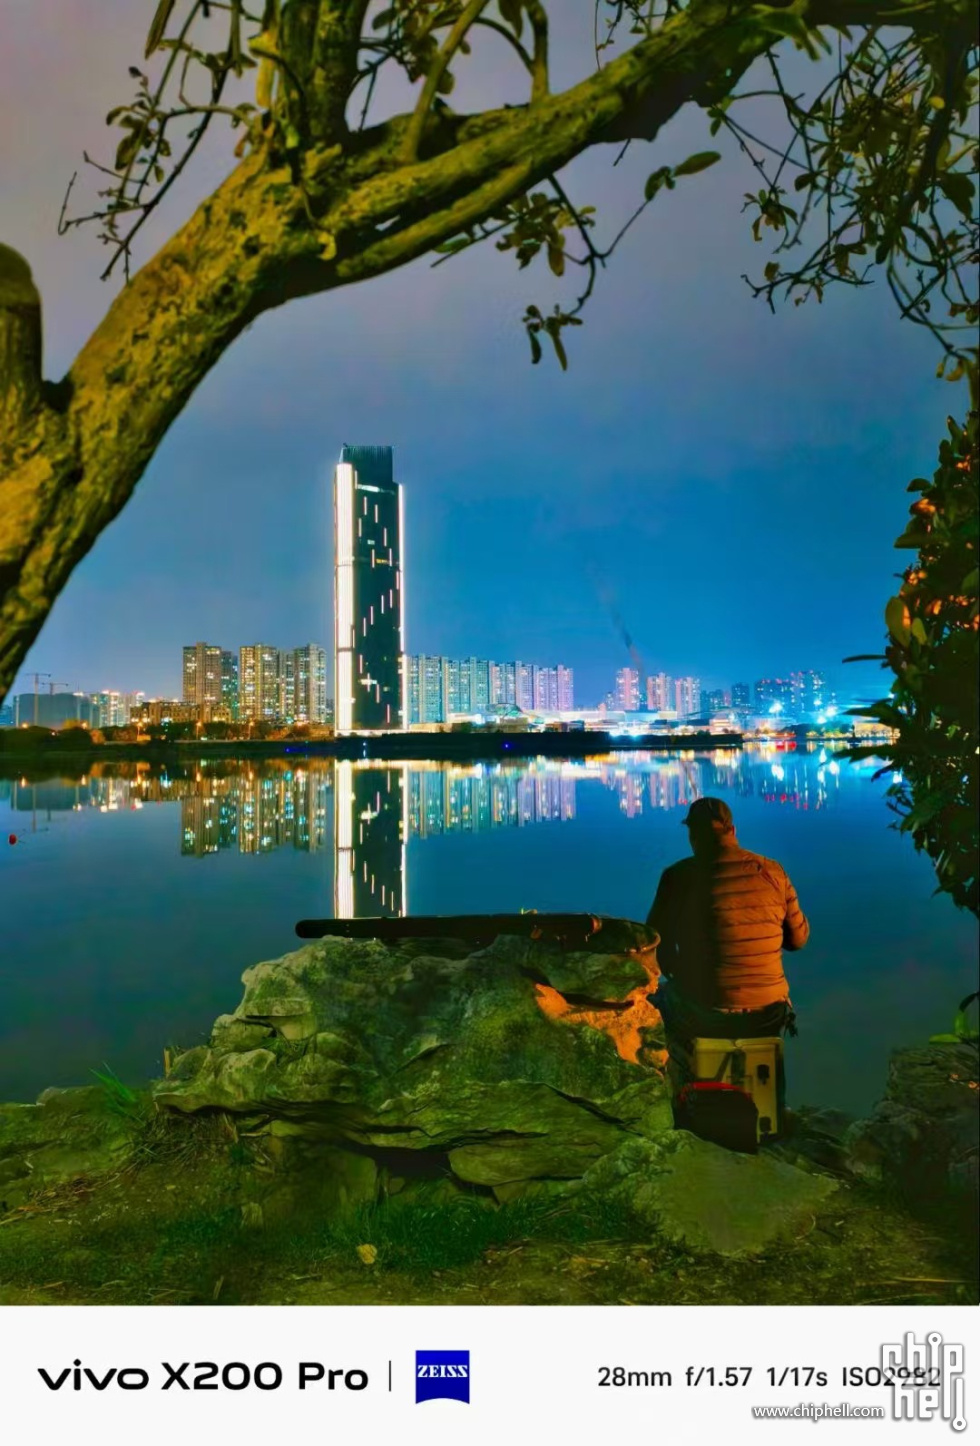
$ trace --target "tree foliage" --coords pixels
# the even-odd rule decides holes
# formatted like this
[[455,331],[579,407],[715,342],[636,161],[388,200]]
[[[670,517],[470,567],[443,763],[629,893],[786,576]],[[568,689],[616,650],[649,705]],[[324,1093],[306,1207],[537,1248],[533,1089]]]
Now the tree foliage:
[[980,815],[980,695],[980,619],[978,615],[978,543],[980,536],[980,464],[978,460],[978,411],[972,410],[963,426],[950,419],[933,480],[913,479],[908,490],[920,494],[910,507],[910,520],[895,547],[915,549],[917,556],[902,575],[902,585],[884,610],[888,641],[882,664],[895,675],[888,698],[862,710],[896,731],[892,744],[851,750],[852,757],[883,756],[887,762],[882,772],[900,771],[887,791],[900,828],[934,862],[939,890],[949,893],[956,905],[978,914],[978,819]]
[[[758,280],[744,279],[772,307],[779,297],[800,305],[836,284],[866,286],[880,267],[902,315],[930,329],[943,349],[943,368],[954,381],[975,366],[977,320],[977,27],[972,5],[958,0],[930,6],[791,2],[726,7],[756,39],[746,58],[763,61],[763,78],[741,89],[742,55],[690,97],[707,112],[712,136],[722,130],[734,138],[752,166],[757,185],[743,197],[755,240],[772,239],[773,255]],[[134,65],[135,98],[109,112],[107,122],[123,130],[111,167],[86,159],[111,179],[99,208],[62,226],[98,220],[112,253],[105,276],[122,260],[128,276],[134,242],[143,224],[182,173],[215,116],[242,130],[236,156],[260,147],[289,160],[301,185],[302,156],[355,124],[363,134],[379,76],[391,66],[422,86],[418,104],[406,123],[399,151],[406,162],[419,156],[428,125],[447,109],[459,60],[469,55],[482,31],[503,37],[529,73],[531,105],[548,96],[548,12],[541,0],[395,0],[368,19],[367,5],[349,4],[347,25],[335,16],[332,33],[321,35],[322,13],[346,8],[294,0],[266,0],[260,12],[240,0],[159,0],[148,35],[145,58],[164,57],[155,81]],[[572,265],[587,269],[586,287],[571,307],[529,304],[523,319],[535,363],[541,359],[540,335],[549,337],[562,368],[568,364],[561,329],[578,323],[597,276],[627,230],[661,191],[721,160],[714,149],[652,171],[641,203],[605,247],[594,242],[594,208],[573,204],[553,173],[545,191],[524,192],[433,249],[444,258],[494,236],[498,250],[513,250],[522,269],[541,252],[556,277]],[[712,8],[695,0],[595,0],[597,63],[627,34],[634,43],[653,40],[675,24]],[[783,53],[794,48],[817,63],[820,83],[809,98],[793,92],[784,77]],[[337,88],[328,95],[312,79],[327,44],[348,52],[346,68],[331,66]],[[255,98],[228,98],[229,84],[255,69]],[[908,32],[886,25],[891,13],[900,24],[919,10],[932,10],[931,21]],[[761,136],[743,116],[769,102]],[[857,29],[863,11],[884,20]],[[172,136],[190,119],[176,148]]]
[[[972,0],[596,0],[596,67],[583,81],[555,94],[549,67],[550,27],[567,23],[564,0],[186,0],[147,1],[148,32],[142,64],[130,68],[135,93],[106,117],[116,139],[109,156],[92,161],[101,190],[93,210],[75,217],[66,196],[61,229],[94,222],[127,282],[63,379],[43,379],[39,298],[26,260],[0,244],[0,698],[5,692],[72,571],[128,500],[169,427],[212,366],[255,318],[288,301],[374,278],[424,255],[441,265],[462,250],[489,240],[526,270],[545,262],[558,298],[529,297],[522,319],[536,363],[549,346],[565,367],[567,339],[623,235],[651,205],[666,205],[675,187],[701,185],[720,158],[711,137],[733,137],[754,177],[745,201],[752,233],[772,251],[751,287],[770,304],[821,299],[831,285],[864,286],[883,274],[904,316],[934,332],[949,375],[977,372],[969,329],[977,321],[977,20]],[[609,221],[571,196],[561,176],[571,160],[594,146],[658,145],[648,181],[631,214]],[[153,257],[137,265],[142,228],[190,165],[207,130],[217,123],[232,127],[231,173]],[[461,65],[487,42],[504,46],[525,78],[526,101],[469,114],[453,108]],[[706,144],[688,158],[666,154],[660,131],[686,106],[704,112]],[[391,70],[414,86],[412,108],[394,116],[381,111],[379,79]],[[813,81],[805,95],[793,82],[802,60]]]

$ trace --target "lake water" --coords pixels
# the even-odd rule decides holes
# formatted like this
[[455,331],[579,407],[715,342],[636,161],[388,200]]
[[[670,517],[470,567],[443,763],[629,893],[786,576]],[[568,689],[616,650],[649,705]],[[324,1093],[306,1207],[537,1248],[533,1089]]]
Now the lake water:
[[788,1101],[821,1103],[861,1114],[882,1091],[889,1051],[949,1028],[957,1001],[975,988],[976,921],[936,896],[930,864],[896,833],[873,764],[837,763],[823,751],[787,752],[760,746],[737,752],[624,754],[576,763],[355,765],[324,760],[281,760],[255,765],[200,761],[169,775],[140,764],[101,765],[79,779],[0,780],[0,1100],[31,1100],[46,1086],[85,1083],[104,1062],[131,1083],[160,1073],[163,1046],[202,1042],[217,1014],[236,1008],[243,969],[297,947],[292,928],[303,917],[547,910],[596,912],[644,919],[662,868],[688,852],[681,821],[691,799],[708,794],[729,800],[742,845],[778,859],[788,870],[811,922],[811,943],[786,961],[801,1034],[787,1045]]

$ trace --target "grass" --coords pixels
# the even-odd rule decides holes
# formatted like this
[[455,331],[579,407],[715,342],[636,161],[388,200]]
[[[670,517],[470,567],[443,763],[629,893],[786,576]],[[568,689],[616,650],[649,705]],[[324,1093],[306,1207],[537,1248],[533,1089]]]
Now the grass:
[[[888,1197],[861,1187],[841,1191],[830,1213],[807,1226],[797,1239],[744,1262],[697,1255],[644,1231],[626,1214],[600,1199],[587,1207],[575,1197],[528,1196],[498,1207],[484,1197],[447,1195],[441,1182],[326,1219],[311,1208],[262,1225],[254,1206],[263,1184],[250,1160],[227,1137],[223,1146],[214,1139],[174,1171],[171,1161],[158,1159],[102,1180],[42,1191],[27,1211],[0,1223],[0,1302],[5,1303],[474,1303],[877,1303],[956,1304],[976,1301],[973,1263],[954,1234],[904,1215]],[[372,1246],[368,1264],[357,1247]]]
[[[275,1172],[261,1140],[241,1137],[224,1115],[175,1116],[157,1111],[147,1095],[131,1090],[107,1067],[97,1073],[106,1117],[122,1122],[128,1151],[109,1173],[40,1188],[0,1220],[0,1303],[538,1303],[845,1303],[948,1304],[977,1302],[975,1228],[947,1213],[916,1219],[893,1193],[844,1183],[827,1208],[803,1226],[798,1238],[744,1261],[694,1255],[647,1230],[611,1201],[543,1190],[498,1206],[488,1195],[454,1190],[446,1178],[415,1182],[390,1198],[337,1212],[323,1207],[323,1166],[308,1165],[309,1175]],[[288,1190],[285,1208],[274,1203],[284,1185]]]
[[293,1222],[277,1241],[273,1234],[265,1247],[273,1255],[313,1267],[352,1257],[359,1245],[370,1244],[376,1249],[378,1267],[422,1276],[468,1266],[493,1249],[540,1240],[583,1245],[592,1239],[636,1237],[636,1223],[616,1207],[595,1203],[588,1210],[542,1198],[522,1198],[498,1207],[483,1198],[463,1197],[451,1203],[425,1203],[409,1196],[361,1207],[328,1222],[309,1223],[298,1233]]

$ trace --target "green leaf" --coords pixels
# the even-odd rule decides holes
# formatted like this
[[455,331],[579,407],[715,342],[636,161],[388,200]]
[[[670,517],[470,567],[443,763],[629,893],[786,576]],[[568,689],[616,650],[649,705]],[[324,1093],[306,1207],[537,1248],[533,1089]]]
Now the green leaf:
[[118,145],[115,160],[115,170],[124,171],[131,164],[139,150],[142,137],[139,131],[133,130],[122,139]]
[[511,28],[518,39],[521,37],[523,26],[523,5],[522,0],[499,0],[498,8],[502,19]]
[[565,257],[563,249],[560,245],[549,245],[547,251],[548,264],[553,274],[560,277],[564,274],[565,266]]
[[646,201],[650,202],[671,178],[670,167],[661,167],[649,176],[644,188],[644,194]]
[[901,597],[893,597],[888,602],[885,609],[885,620],[889,633],[902,644],[907,645],[910,638],[910,627],[904,620],[907,607]]
[[938,177],[938,186],[967,221],[971,221],[973,213],[973,200],[975,193],[975,188],[971,179],[963,173],[947,173]]
[[911,636],[922,645],[928,645],[928,636],[922,619],[917,617],[912,621],[911,628]]
[[160,0],[152,21],[146,42],[145,57],[148,58],[159,46],[174,8],[175,0]]
[[675,177],[694,174],[709,168],[721,159],[721,155],[716,151],[704,151],[692,155],[673,169],[673,173]]
[[532,359],[532,363],[536,365],[541,361],[542,355],[542,349],[539,337],[536,332],[528,330],[528,334],[531,348]]

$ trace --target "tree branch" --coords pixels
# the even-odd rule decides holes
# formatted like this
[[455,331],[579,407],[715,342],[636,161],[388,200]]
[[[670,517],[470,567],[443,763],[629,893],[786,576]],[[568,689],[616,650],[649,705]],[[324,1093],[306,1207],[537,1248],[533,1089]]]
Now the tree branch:
[[42,394],[42,343],[40,299],[27,262],[11,248],[0,244],[0,462],[3,458],[4,439],[13,437],[39,407]]
[[531,103],[535,104],[549,94],[548,41],[548,17],[541,0],[527,0],[526,7],[534,37],[534,50],[532,64],[532,84]]
[[368,0],[320,0],[310,7],[316,12],[310,87],[315,132],[318,139],[330,141],[342,138],[347,132],[346,110],[350,95],[358,76],[358,59],[363,27],[369,6]]
[[417,158],[421,139],[431,108],[450,65],[453,59],[465,41],[467,35],[488,4],[490,0],[470,0],[449,32],[427,74],[419,100],[405,133],[401,157],[404,162],[410,162]]

